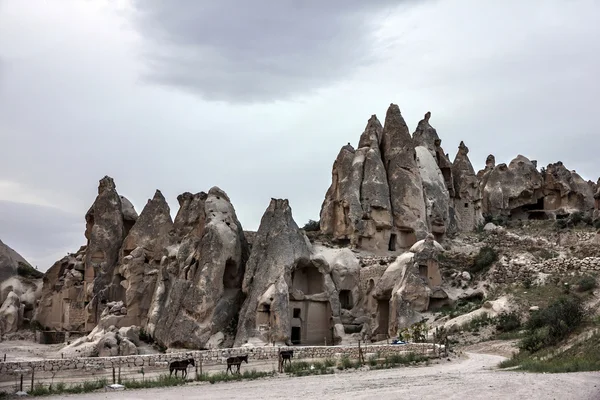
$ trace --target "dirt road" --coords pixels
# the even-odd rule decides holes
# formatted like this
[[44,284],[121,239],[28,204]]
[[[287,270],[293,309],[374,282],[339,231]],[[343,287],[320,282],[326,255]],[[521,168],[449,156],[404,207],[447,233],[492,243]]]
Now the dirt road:
[[246,399],[341,399],[345,400],[378,399],[457,399],[478,400],[515,399],[600,400],[600,373],[540,374],[492,370],[502,360],[501,356],[468,353],[464,360],[422,367],[400,368],[388,370],[343,372],[325,376],[293,377],[277,377],[254,381],[210,384],[206,383],[187,385],[182,387],[95,393],[72,396],[54,396],[51,398],[84,399],[90,400],[105,399],[154,399]]

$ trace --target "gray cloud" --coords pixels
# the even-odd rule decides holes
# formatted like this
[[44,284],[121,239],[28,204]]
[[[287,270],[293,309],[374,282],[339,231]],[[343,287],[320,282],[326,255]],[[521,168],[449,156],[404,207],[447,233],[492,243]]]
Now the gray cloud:
[[150,69],[146,78],[159,83],[174,86],[212,100],[222,100],[233,103],[272,101],[308,94],[348,77],[357,67],[371,64],[377,61],[377,40],[373,33],[386,15],[405,1],[392,0],[280,1],[263,0],[243,2],[232,0],[215,1],[207,0],[134,0],[138,11],[136,21],[139,31],[148,42],[147,59]]

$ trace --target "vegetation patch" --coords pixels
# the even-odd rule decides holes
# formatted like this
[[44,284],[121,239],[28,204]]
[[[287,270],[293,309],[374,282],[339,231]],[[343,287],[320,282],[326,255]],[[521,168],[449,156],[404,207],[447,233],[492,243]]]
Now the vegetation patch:
[[577,289],[579,292],[583,292],[590,291],[596,288],[597,286],[597,282],[595,277],[588,275],[584,275],[578,280],[577,285]]
[[209,382],[212,384],[219,382],[224,382],[246,380],[253,380],[266,377],[273,376],[275,372],[267,372],[252,370],[237,374],[229,374],[224,372],[220,372],[215,374],[198,374],[195,379],[199,381]]
[[572,295],[562,297],[551,303],[545,308],[535,312],[525,325],[525,333],[519,344],[520,351],[511,358],[500,363],[501,368],[515,367],[519,369],[535,372],[567,372],[600,370],[600,333],[596,332],[591,338],[579,342],[564,351],[559,351],[556,347],[563,343],[566,338],[584,324],[587,312],[581,299]]
[[17,274],[22,277],[32,279],[40,279],[45,275],[41,271],[37,270],[30,265],[26,264],[22,262],[18,262],[17,270]]
[[475,273],[483,273],[487,271],[493,263],[498,260],[498,255],[497,251],[493,248],[489,246],[485,246],[480,249],[468,271]]
[[320,223],[319,221],[309,220],[304,226],[302,229],[307,232],[315,232],[320,230]]
[[333,367],[336,365],[334,361],[330,359],[327,359],[323,362],[307,362],[303,361],[293,362],[287,365],[284,369],[285,372],[294,376],[322,375],[334,373]]
[[600,371],[600,333],[596,333],[590,338],[584,341],[579,342],[564,352],[541,352],[535,355],[525,352],[521,352],[516,354],[511,358],[500,363],[500,368],[516,367],[520,370],[542,373],[558,373],[588,371]]

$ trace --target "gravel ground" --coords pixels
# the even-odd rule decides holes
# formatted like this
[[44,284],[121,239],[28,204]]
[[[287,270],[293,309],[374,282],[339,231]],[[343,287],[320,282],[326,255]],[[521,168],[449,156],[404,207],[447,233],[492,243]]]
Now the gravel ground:
[[104,392],[67,396],[52,396],[53,399],[122,399],[127,400],[158,399],[289,399],[293,398],[326,400],[333,399],[355,400],[366,399],[449,399],[486,400],[507,399],[600,400],[600,372],[560,374],[539,374],[494,370],[496,364],[505,358],[501,356],[471,353],[466,353],[465,359],[422,367],[402,368],[387,370],[343,372],[325,376],[289,377],[280,376],[256,381],[211,384],[205,383],[172,388],[149,389],[113,392]]

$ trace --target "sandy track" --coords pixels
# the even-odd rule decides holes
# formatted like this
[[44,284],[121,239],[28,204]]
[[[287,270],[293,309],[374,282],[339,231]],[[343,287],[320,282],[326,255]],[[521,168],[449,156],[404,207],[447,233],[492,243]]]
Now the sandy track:
[[492,370],[503,357],[494,355],[467,353],[468,357],[461,361],[414,368],[400,368],[388,370],[348,372],[325,376],[293,377],[277,377],[255,381],[211,384],[205,383],[173,388],[150,389],[114,392],[103,392],[72,396],[54,396],[51,398],[74,398],[91,400],[100,399],[154,399],[262,399],[352,399],[459,399],[476,400],[517,399],[600,400],[600,372],[561,374],[538,374]]

